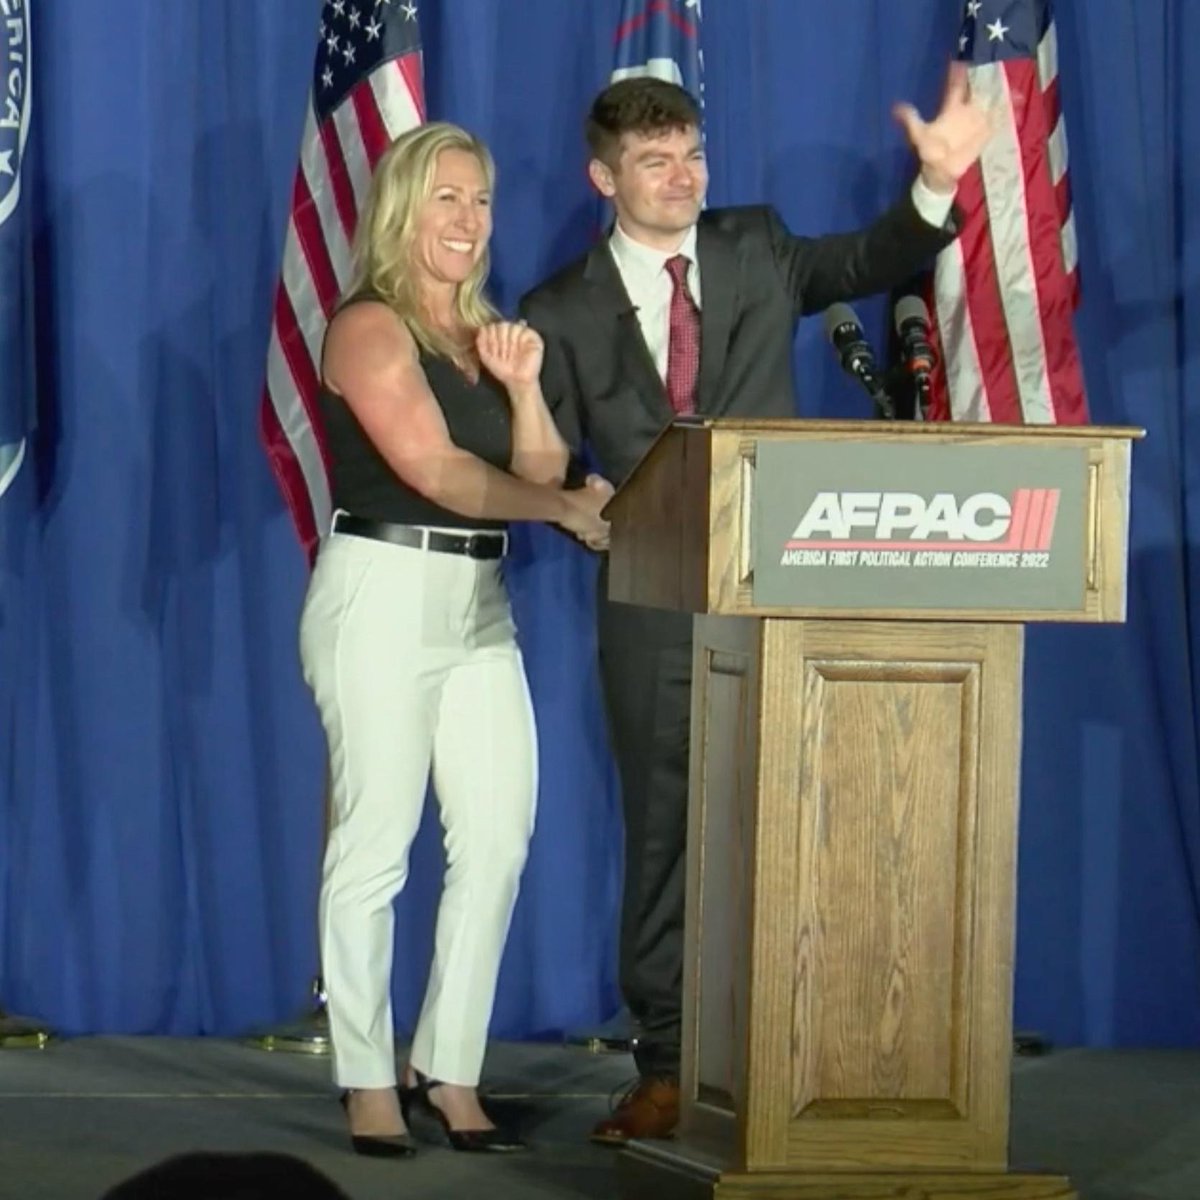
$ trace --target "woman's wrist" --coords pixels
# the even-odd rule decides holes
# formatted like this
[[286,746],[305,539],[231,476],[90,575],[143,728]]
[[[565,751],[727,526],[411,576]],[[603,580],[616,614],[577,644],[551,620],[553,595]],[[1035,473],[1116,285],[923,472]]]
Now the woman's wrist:
[[535,381],[527,383],[509,384],[507,389],[510,400],[516,407],[538,402],[541,397],[540,381]]
[[574,506],[569,492],[561,488],[555,488],[554,492],[559,513],[554,519],[555,523],[564,524],[571,514]]

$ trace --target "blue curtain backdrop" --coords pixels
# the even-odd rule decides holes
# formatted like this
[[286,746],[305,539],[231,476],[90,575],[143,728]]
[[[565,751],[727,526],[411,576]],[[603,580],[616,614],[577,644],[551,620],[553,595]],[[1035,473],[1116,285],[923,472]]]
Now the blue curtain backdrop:
[[[307,570],[255,434],[269,312],[311,66],[319,0],[33,4],[37,79],[35,199],[41,426],[31,460],[0,508],[0,999],[71,1032],[234,1033],[296,1013],[316,965],[313,915],[321,844],[324,746],[297,664],[296,626]],[[1017,1023],[1073,1044],[1193,1044],[1200,1041],[1200,780],[1196,748],[1195,583],[1200,526],[1200,171],[1200,81],[1185,69],[1184,48],[1200,46],[1200,13],[1192,0],[1058,0],[1060,58],[1086,295],[1079,323],[1094,420],[1148,428],[1135,452],[1130,615],[1125,627],[1033,629],[1028,636],[1017,991]],[[935,104],[961,1],[704,0],[704,36],[713,204],[772,201],[796,231],[846,229],[868,221],[908,185],[913,163],[887,113],[895,98]],[[619,821],[591,657],[593,562],[559,535],[531,528],[519,540],[512,579],[542,733],[542,789],[538,832],[503,972],[494,1032],[502,1036],[544,1035],[606,1017],[613,1009]],[[591,241],[598,212],[585,183],[579,117],[611,67],[617,0],[422,0],[430,113],[465,123],[490,141],[500,164],[494,286],[502,306]],[[427,964],[441,863],[435,818],[429,814],[399,916],[397,1013],[411,1022]],[[868,415],[810,320],[797,339],[803,415]],[[881,345],[886,318],[879,300],[859,309]]]

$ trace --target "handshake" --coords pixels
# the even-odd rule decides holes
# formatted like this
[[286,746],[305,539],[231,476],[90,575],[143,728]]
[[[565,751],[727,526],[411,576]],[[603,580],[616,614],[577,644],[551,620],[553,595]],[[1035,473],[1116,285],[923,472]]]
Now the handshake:
[[559,524],[590,549],[594,551],[607,550],[609,545],[609,523],[601,517],[600,513],[613,495],[615,490],[611,483],[598,474],[589,474],[582,488],[565,490],[561,493],[566,510]]

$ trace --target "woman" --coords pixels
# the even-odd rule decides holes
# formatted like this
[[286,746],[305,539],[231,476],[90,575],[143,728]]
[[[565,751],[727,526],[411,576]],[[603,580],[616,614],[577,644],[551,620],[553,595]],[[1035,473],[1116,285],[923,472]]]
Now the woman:
[[[536,749],[531,704],[500,568],[509,519],[553,521],[582,539],[604,539],[604,488],[561,491],[568,453],[546,409],[538,382],[543,343],[533,330],[500,320],[485,298],[494,168],[486,147],[457,126],[431,122],[398,139],[380,160],[356,237],[354,285],[326,331],[320,399],[335,516],[314,570],[301,621],[301,659],[328,737],[333,807],[320,896],[320,927],[334,1066],[356,1151],[384,1157],[413,1153],[406,1112],[421,1105],[437,1116],[456,1150],[521,1150],[521,1139],[492,1125],[476,1095],[499,966],[534,818]],[[402,1089],[397,1089],[390,998],[394,897],[402,888],[431,770],[445,832],[447,871],[436,926],[435,955]]]

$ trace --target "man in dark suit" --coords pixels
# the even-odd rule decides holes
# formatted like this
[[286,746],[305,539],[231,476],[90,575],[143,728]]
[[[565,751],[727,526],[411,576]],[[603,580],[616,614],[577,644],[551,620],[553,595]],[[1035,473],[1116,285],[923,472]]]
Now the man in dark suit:
[[[615,207],[616,223],[607,239],[523,298],[522,314],[544,337],[543,391],[564,437],[578,455],[586,446],[606,478],[619,486],[664,426],[677,415],[779,417],[795,416],[792,346],[797,319],[839,301],[887,290],[923,266],[956,235],[952,199],[958,179],[977,158],[989,133],[988,119],[969,99],[965,73],[954,68],[940,113],[928,124],[908,105],[896,110],[922,165],[911,192],[865,231],[815,238],[795,237],[768,206],[703,210],[707,178],[696,102],[681,87],[650,77],[613,83],[594,101],[587,123],[591,180]],[[594,1140],[619,1144],[632,1137],[669,1137],[677,1120],[691,664],[691,616],[608,602],[602,565],[598,606],[599,659],[611,740],[621,782],[625,823],[625,875],[620,944],[620,983],[634,1021],[639,1083],[593,1134]]]

